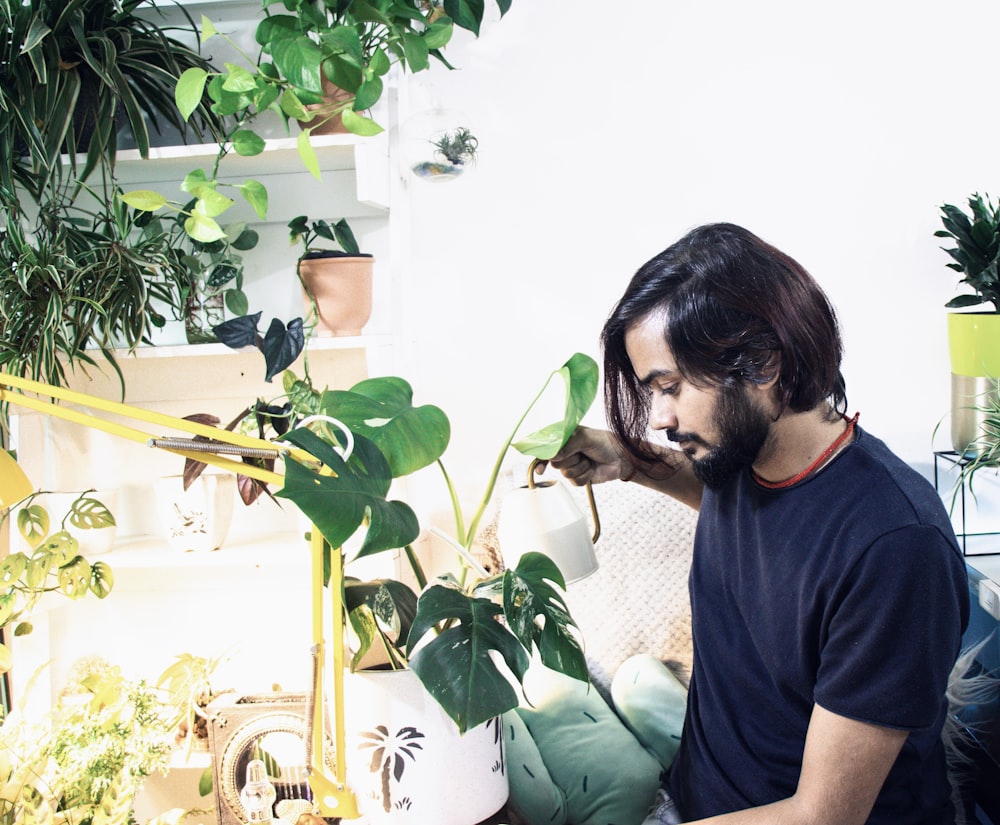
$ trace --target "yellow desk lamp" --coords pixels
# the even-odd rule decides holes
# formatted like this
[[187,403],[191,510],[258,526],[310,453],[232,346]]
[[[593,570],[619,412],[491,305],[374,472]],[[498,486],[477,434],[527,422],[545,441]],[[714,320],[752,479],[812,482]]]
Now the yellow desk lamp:
[[[240,434],[0,372],[0,403],[13,404],[129,440],[168,451],[279,487],[285,479],[282,474],[224,456],[283,459],[290,456],[309,464],[316,460],[302,449]],[[347,785],[343,681],[344,666],[343,577],[341,553],[331,552],[330,588],[332,600],[332,624],[334,776],[325,773],[323,702],[325,658],[323,632],[323,536],[311,525],[311,569],[313,681],[307,704],[306,768],[315,803],[321,816],[355,819],[360,816],[355,795]],[[35,491],[21,468],[5,450],[0,450],[0,506],[9,507]],[[104,419],[92,413],[58,404],[56,400],[187,434],[192,437],[158,436],[129,425]]]

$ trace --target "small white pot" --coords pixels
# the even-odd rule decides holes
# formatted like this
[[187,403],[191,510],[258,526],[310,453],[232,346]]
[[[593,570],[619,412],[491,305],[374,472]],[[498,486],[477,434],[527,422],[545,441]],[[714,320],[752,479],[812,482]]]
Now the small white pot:
[[236,496],[236,476],[230,473],[217,473],[203,472],[185,492],[183,488],[183,475],[167,476],[158,480],[156,486],[157,507],[163,531],[171,545],[182,551],[212,551],[222,546],[231,524]]
[[345,693],[348,785],[354,790],[364,822],[376,825],[474,825],[497,813],[508,799],[508,785],[500,719],[495,719],[461,735],[455,723],[447,716],[411,670],[348,673],[345,677]]

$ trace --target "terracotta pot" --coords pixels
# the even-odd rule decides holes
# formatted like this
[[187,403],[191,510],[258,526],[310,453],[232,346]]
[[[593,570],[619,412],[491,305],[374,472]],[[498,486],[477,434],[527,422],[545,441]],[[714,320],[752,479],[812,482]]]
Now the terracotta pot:
[[305,105],[306,109],[316,113],[311,121],[298,121],[302,129],[311,128],[313,135],[343,134],[348,131],[343,124],[341,114],[330,117],[327,113],[355,95],[336,86],[324,77],[323,82],[323,89],[327,99],[324,103]]
[[372,256],[340,256],[303,259],[298,264],[300,277],[304,291],[303,295],[305,312],[308,319],[312,311],[310,296],[315,299],[318,316],[316,320],[316,334],[323,337],[360,335],[363,327],[370,317],[372,308],[372,279],[374,260]]

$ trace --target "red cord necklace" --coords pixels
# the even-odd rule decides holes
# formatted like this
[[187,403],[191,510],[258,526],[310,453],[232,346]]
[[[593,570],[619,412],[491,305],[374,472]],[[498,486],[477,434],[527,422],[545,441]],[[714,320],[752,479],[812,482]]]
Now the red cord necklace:
[[783,489],[793,486],[814,472],[826,462],[852,435],[859,417],[860,413],[856,413],[853,418],[848,419],[846,415],[842,416],[847,423],[847,427],[821,455],[812,463],[799,473],[783,481],[773,482],[763,479],[751,468],[751,474],[755,482],[768,489]]

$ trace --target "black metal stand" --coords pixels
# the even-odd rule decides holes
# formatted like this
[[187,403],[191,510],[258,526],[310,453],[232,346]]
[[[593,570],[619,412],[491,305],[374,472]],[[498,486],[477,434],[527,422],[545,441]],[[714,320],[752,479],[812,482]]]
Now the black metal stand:
[[[956,535],[960,542],[963,555],[968,556],[991,556],[1000,555],[1000,550],[980,553],[969,553],[967,549],[967,538],[972,538],[990,536],[1000,536],[1000,530],[987,532],[969,533],[966,528],[966,485],[963,480],[955,494],[960,508],[961,531],[956,531]],[[939,475],[939,461],[945,461],[961,470],[970,460],[955,451],[934,451],[934,487],[940,494]],[[953,505],[957,502],[953,499]]]

